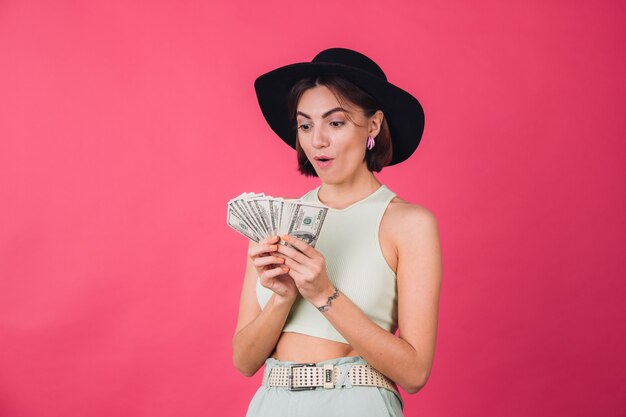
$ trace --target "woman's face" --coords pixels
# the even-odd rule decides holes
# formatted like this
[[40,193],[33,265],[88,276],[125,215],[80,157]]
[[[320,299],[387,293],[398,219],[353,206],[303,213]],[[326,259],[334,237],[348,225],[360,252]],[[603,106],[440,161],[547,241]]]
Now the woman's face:
[[[336,183],[343,182],[363,173],[361,169],[367,171],[367,165],[364,161],[367,139],[372,129],[372,124],[361,109],[344,100],[343,107],[338,101],[332,91],[325,86],[317,86],[305,91],[300,98],[297,109],[297,136],[301,147],[321,180],[326,183]],[[372,135],[378,134],[377,130]]]

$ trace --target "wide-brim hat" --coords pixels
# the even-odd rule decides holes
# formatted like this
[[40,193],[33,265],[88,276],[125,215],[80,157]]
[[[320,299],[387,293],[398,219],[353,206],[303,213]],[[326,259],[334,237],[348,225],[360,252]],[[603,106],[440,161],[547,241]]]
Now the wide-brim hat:
[[390,165],[398,164],[411,156],[419,145],[424,127],[424,114],[421,104],[413,95],[387,81],[387,77],[379,66],[367,56],[353,50],[342,48],[331,48],[318,53],[311,62],[296,63],[277,68],[258,77],[254,84],[257,97],[263,115],[274,132],[286,143],[296,149],[296,130],[288,112],[287,96],[293,85],[303,78],[319,75],[335,75],[340,76],[352,82],[377,100],[388,123],[392,140],[393,157]]

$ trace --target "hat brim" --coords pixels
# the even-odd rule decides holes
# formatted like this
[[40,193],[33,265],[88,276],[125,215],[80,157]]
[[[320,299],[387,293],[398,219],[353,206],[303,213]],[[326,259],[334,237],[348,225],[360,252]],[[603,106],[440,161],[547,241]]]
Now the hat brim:
[[420,143],[424,128],[424,113],[421,105],[417,99],[409,93],[381,78],[360,69],[342,64],[321,62],[305,62],[292,64],[275,69],[258,77],[255,81],[254,86],[261,111],[267,122],[274,132],[286,143],[295,149],[296,145],[296,129],[288,114],[287,96],[292,86],[301,79],[309,76],[320,75],[335,75],[340,76],[352,82],[376,99],[380,105],[389,126],[392,140],[393,157],[390,165],[394,165],[404,161],[412,155]]

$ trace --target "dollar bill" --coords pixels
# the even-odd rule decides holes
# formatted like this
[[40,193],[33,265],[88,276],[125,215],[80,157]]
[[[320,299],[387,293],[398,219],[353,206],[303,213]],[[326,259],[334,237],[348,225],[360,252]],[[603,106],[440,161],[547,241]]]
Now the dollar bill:
[[235,211],[235,210],[229,207],[228,212],[227,222],[230,227],[252,240],[258,243],[260,238],[248,225]]
[[318,205],[299,203],[295,203],[290,218],[287,234],[304,241],[314,247],[317,242],[327,211],[327,207],[321,207]]
[[[262,239],[270,236],[288,234],[304,241],[314,247],[319,237],[328,209],[323,205],[308,201],[267,196],[262,193],[243,193],[228,202],[227,223],[232,229],[258,243]],[[279,243],[284,245],[288,244],[281,239]]]
[[[242,223],[246,226],[246,230],[249,230],[255,237],[259,238],[259,234],[255,232],[258,228],[250,221],[247,214],[243,211],[242,211],[237,202],[232,201],[228,203],[229,210],[229,216],[230,216],[227,220],[228,224],[236,230],[239,230],[232,225],[236,224],[239,225]],[[231,219],[235,223],[231,224]],[[232,209],[232,215],[230,212]]]

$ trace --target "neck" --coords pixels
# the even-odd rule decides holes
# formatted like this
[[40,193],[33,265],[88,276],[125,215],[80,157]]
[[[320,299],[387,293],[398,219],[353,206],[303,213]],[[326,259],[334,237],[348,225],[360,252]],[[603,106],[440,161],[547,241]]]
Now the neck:
[[323,204],[336,209],[343,209],[375,192],[381,185],[381,184],[371,171],[367,170],[363,175],[356,176],[346,181],[339,183],[322,183],[318,193],[318,198]]

